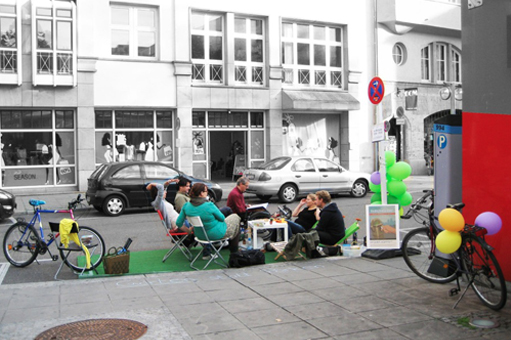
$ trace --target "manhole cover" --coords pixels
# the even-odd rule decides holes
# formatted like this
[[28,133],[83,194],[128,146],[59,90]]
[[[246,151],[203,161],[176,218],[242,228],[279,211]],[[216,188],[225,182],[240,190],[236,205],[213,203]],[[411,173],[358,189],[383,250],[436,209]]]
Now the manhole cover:
[[43,332],[38,335],[34,340],[77,340],[81,339],[100,340],[118,339],[129,340],[134,340],[139,338],[147,332],[147,326],[139,322],[125,319],[92,319],[90,320],[78,321],[54,327]]

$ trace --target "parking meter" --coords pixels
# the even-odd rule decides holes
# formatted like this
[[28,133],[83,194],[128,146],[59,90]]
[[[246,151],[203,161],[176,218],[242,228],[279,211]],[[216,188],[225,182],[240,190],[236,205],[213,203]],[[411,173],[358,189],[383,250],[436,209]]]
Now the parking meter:
[[462,202],[462,118],[461,114],[444,116],[434,122],[434,187],[435,191],[434,204],[434,212],[436,218],[439,214],[448,204],[450,204]]

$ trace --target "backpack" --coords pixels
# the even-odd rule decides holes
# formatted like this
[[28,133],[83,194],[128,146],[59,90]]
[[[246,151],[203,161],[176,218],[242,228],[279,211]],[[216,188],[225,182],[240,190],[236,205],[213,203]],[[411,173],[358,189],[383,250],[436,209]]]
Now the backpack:
[[237,252],[230,254],[229,261],[229,267],[234,268],[241,268],[247,266],[262,264],[265,264],[265,255],[262,251],[255,249],[250,250],[241,250]]

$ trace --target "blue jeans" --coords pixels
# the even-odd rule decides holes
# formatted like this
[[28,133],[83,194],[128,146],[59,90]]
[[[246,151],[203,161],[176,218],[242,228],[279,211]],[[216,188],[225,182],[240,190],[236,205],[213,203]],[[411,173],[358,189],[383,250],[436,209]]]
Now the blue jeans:
[[293,235],[294,234],[301,233],[305,233],[306,232],[305,228],[301,226],[301,225],[289,220],[287,220],[288,226],[288,238],[290,239]]

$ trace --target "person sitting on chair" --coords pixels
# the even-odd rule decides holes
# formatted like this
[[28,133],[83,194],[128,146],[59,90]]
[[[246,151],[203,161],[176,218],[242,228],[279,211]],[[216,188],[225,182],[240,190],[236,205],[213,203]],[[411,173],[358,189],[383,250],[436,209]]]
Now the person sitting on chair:
[[294,222],[290,220],[287,220],[288,226],[288,235],[290,239],[293,234],[304,233],[309,231],[319,219],[319,215],[320,211],[316,205],[317,194],[311,193],[307,195],[307,198],[301,200],[297,207],[293,210],[292,217],[297,217]]
[[170,202],[166,201],[167,187],[170,183],[178,182],[178,179],[171,179],[166,181],[163,185],[159,183],[152,183],[148,184],[146,188],[150,193],[153,200],[151,203],[155,210],[159,210],[164,218],[165,224],[169,230],[174,230],[178,229],[178,231],[188,233],[187,239],[183,241],[183,244],[188,247],[193,246],[195,243],[191,228],[189,226],[188,221],[184,221],[187,223],[181,223],[181,227],[177,228],[176,221],[179,215],[175,210],[173,206]]
[[236,187],[232,189],[228,196],[227,201],[227,205],[232,211],[234,213],[243,218],[245,217],[247,211],[247,207],[251,205],[246,205],[243,194],[249,186],[249,180],[245,177],[240,177],[236,183]]
[[334,245],[345,236],[345,226],[343,216],[335,202],[331,202],[331,196],[326,190],[322,190],[315,193],[317,197],[316,203],[317,207],[321,209],[319,222],[314,230],[318,232],[320,239],[320,243],[328,245]]
[[191,186],[191,181],[184,177],[180,177],[178,182],[177,183],[177,192],[174,201],[175,210],[179,213],[180,213],[182,208],[186,203],[190,201],[190,198],[188,194],[189,191]]
[[[240,234],[239,230],[240,222],[240,218],[237,214],[232,214],[226,218],[213,202],[207,201],[208,191],[207,186],[203,183],[195,183],[192,187],[190,193],[191,200],[184,205],[176,222],[177,226],[182,226],[187,216],[200,216],[209,240],[220,240],[225,238],[229,238],[229,249],[231,253],[238,251],[238,247]],[[205,239],[205,235],[200,235],[197,229],[197,237],[201,239]]]

